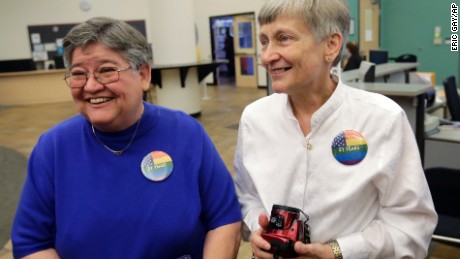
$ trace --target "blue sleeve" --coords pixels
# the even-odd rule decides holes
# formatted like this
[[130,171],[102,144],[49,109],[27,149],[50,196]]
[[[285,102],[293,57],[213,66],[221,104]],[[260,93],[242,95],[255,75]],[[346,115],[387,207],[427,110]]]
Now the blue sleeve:
[[21,257],[43,250],[54,247],[55,239],[54,184],[53,176],[47,154],[43,148],[44,139],[40,138],[39,142],[32,152],[28,164],[27,176],[25,181],[13,224],[11,237],[13,245],[13,253],[15,258]]
[[235,191],[232,177],[209,137],[203,129],[202,134],[202,146],[201,169],[199,182],[200,198],[201,196],[203,210],[202,219],[208,231],[219,227],[225,225],[241,221],[242,217],[241,212]]

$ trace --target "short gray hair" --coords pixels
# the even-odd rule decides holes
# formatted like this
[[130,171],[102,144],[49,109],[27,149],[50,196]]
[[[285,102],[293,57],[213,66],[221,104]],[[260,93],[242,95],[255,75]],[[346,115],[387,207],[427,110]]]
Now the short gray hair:
[[123,21],[104,17],[96,17],[98,18],[93,18],[74,27],[70,31],[63,39],[64,60],[68,68],[72,62],[72,57],[73,51],[77,48],[84,48],[90,44],[94,43],[101,44],[121,54],[130,64],[134,70],[145,64],[152,64],[152,58],[151,49],[146,39],[139,31]]
[[[258,21],[260,26],[273,22],[280,16],[295,17],[302,19],[307,27],[310,29],[314,36],[316,42],[320,42],[335,33],[340,33],[343,38],[343,46],[347,40],[350,23],[350,15],[347,2],[346,0],[268,0],[262,7],[258,15]],[[333,65],[337,65],[341,57],[340,53],[334,61]]]

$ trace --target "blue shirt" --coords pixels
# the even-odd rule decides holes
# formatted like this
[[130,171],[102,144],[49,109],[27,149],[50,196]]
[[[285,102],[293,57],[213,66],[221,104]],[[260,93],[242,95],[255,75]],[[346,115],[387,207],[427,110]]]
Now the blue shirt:
[[[62,258],[175,258],[186,255],[201,259],[206,232],[215,228],[242,220],[231,176],[201,124],[184,113],[144,103],[145,109],[135,138],[130,147],[120,156],[116,156],[103,147],[94,136],[89,122],[80,114],[56,126],[41,136],[30,157],[27,177],[12,230],[13,252],[15,257],[20,257],[49,248],[55,248]],[[141,170],[141,161],[153,151],[162,151],[172,158],[173,170],[168,178],[157,182],[146,179]],[[134,134],[136,124],[123,131],[115,133],[96,132],[103,143],[115,150],[123,149]]]

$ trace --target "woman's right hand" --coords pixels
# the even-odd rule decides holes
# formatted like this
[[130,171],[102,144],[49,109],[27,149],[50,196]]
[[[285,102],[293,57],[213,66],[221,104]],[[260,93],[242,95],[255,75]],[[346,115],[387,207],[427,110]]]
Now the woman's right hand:
[[259,225],[262,227],[256,231],[252,233],[249,240],[251,244],[253,254],[256,258],[261,259],[270,259],[274,258],[272,253],[266,252],[270,250],[271,246],[269,242],[265,240],[262,236],[263,231],[268,227],[269,223],[268,217],[263,213],[262,212],[259,216]]

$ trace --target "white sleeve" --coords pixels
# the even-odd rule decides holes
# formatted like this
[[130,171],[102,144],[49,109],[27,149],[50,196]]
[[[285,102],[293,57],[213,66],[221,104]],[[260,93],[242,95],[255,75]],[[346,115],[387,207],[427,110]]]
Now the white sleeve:
[[384,177],[377,179],[374,183],[379,190],[379,196],[381,207],[376,219],[361,232],[337,238],[344,258],[422,258],[426,256],[431,237],[437,222],[437,216],[421,163],[420,156],[413,132],[404,112],[401,112],[397,117],[387,133],[387,141],[382,144],[383,167],[387,171]]
[[243,228],[243,239],[248,240],[250,233],[259,229],[260,227],[258,220],[260,213],[265,213],[265,210],[261,201],[257,190],[254,185],[251,177],[247,171],[244,164],[244,152],[252,152],[244,148],[244,140],[247,126],[244,121],[244,111],[243,113],[238,132],[238,138],[236,147],[234,160],[235,184],[236,191],[242,211],[244,225]]

